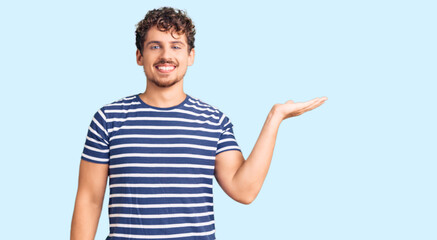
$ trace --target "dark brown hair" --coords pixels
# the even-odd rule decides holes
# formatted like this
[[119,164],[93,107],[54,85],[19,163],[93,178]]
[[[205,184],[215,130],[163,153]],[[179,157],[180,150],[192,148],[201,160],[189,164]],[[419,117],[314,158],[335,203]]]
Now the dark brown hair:
[[138,50],[142,53],[148,30],[155,25],[161,31],[166,32],[171,31],[172,36],[175,33],[181,35],[185,33],[187,39],[188,47],[188,51],[194,48],[195,32],[195,27],[191,19],[187,16],[186,12],[181,10],[168,7],[162,7],[162,8],[150,10],[145,16],[145,18],[138,23],[135,33],[136,37],[136,45]]

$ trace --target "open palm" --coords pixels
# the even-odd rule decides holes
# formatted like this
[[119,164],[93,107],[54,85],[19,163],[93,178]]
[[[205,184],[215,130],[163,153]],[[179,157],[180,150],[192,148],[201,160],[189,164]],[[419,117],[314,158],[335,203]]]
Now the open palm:
[[323,97],[319,98],[319,97],[306,102],[299,102],[295,103],[294,101],[290,100],[283,104],[275,104],[274,109],[275,107],[275,111],[281,115],[283,120],[291,117],[298,116],[306,112],[316,108],[323,104],[328,98],[327,97]]

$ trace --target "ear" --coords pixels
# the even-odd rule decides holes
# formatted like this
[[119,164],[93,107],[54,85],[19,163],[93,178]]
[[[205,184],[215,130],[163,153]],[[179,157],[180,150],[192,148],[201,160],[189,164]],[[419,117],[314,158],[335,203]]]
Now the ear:
[[194,62],[195,52],[194,48],[192,48],[189,53],[188,60],[188,66],[194,65],[193,64]]
[[139,66],[143,66],[142,60],[143,56],[141,54],[140,50],[137,49],[136,54],[136,59],[137,63]]

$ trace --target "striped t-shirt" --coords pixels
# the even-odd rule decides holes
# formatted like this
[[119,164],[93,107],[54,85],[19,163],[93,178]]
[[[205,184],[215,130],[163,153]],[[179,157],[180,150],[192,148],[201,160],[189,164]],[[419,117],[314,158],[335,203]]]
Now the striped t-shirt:
[[159,108],[148,105],[136,94],[105,105],[96,112],[90,124],[81,159],[96,163],[109,164],[109,185],[110,191],[108,208],[109,214],[110,232],[106,240],[148,239],[197,240],[215,239],[215,233],[212,186],[214,174],[215,158],[218,153],[230,150],[240,150],[233,134],[232,124],[227,116],[217,109],[187,94],[184,101],[176,106],[167,108]]

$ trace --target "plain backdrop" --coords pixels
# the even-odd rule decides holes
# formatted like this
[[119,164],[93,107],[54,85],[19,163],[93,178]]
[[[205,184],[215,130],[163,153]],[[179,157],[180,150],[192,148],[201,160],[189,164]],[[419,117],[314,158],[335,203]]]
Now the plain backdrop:
[[[216,235],[219,240],[263,239],[334,240],[437,239],[437,157],[436,150],[437,30],[437,5],[435,1],[339,1],[153,1],[5,1],[0,4],[1,156],[0,185],[1,239],[68,239],[77,188],[80,158],[88,127],[95,112],[105,104],[145,90],[146,80],[143,71],[135,62],[135,25],[149,10],[163,6],[171,6],[186,10],[197,26],[195,64],[189,68],[184,80],[185,92],[222,110],[233,122],[235,135],[245,157],[249,156],[269,111],[274,104],[292,100],[300,102],[327,95],[328,100],[320,107],[295,118],[288,119],[281,124],[271,167],[260,194],[251,205],[243,205],[233,201],[214,182]],[[96,239],[105,239],[109,231],[107,190]]]

